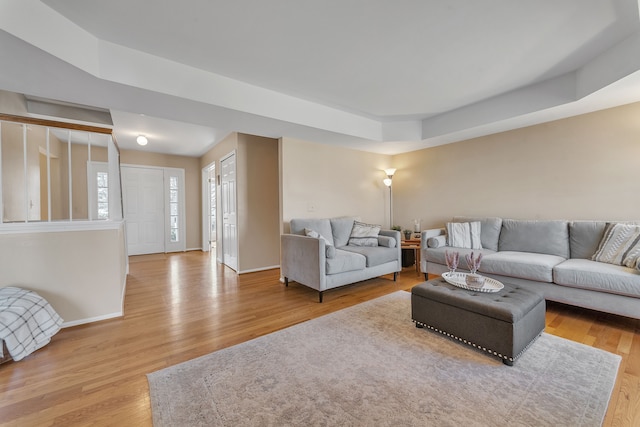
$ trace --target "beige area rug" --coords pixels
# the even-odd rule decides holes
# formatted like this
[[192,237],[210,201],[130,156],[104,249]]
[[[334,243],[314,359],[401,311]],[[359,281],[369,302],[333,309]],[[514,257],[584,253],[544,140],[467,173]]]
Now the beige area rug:
[[148,375],[154,426],[163,426],[601,426],[621,360],[619,356],[544,333],[512,367],[472,348],[424,329],[416,329],[410,318],[410,293],[401,291],[300,324]]

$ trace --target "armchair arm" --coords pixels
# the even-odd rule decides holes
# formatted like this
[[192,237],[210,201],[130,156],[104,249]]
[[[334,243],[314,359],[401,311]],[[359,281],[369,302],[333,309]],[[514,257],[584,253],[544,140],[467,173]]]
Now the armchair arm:
[[283,234],[281,237],[281,270],[282,276],[320,291],[324,290],[326,285],[325,280],[325,265],[326,255],[325,240],[300,235],[288,234]]
[[400,232],[396,230],[391,230],[381,229],[379,233],[380,236],[385,236],[394,238],[396,241],[396,245],[399,246],[401,239]]
[[400,231],[394,230],[386,230],[382,229],[379,233],[380,236],[385,236],[394,238],[396,242],[397,254],[397,259],[398,263],[397,270],[398,272],[402,270],[402,253],[401,244],[402,244]]

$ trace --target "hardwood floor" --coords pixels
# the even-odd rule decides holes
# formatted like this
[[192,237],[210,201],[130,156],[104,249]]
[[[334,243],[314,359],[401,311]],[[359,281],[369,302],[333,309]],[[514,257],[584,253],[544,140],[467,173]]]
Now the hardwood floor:
[[[279,269],[238,276],[232,271],[215,263],[208,253],[190,252],[176,254],[132,257],[127,285],[124,318],[64,329],[55,336],[50,344],[21,361],[0,364],[0,424],[9,426],[92,425],[151,426],[151,415],[146,374],[343,308],[399,290],[407,290],[424,279],[411,267],[405,268],[395,283],[387,276],[327,292],[324,303],[318,304],[316,292],[293,282],[287,289],[279,280]],[[548,302],[546,332],[622,355],[622,362],[605,421],[606,426],[640,426],[640,321],[589,311]]]

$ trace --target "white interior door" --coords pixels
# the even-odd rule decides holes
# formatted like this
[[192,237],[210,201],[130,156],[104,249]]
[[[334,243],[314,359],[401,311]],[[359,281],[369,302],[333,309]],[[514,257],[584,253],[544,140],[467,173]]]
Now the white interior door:
[[221,189],[220,200],[222,211],[222,239],[223,263],[233,269],[237,271],[238,267],[238,250],[237,220],[236,175],[236,158],[235,153],[233,153],[221,160]]
[[164,171],[160,169],[122,166],[122,178],[124,209],[126,223],[128,251],[129,255],[135,255],[165,252],[165,232],[164,185]]

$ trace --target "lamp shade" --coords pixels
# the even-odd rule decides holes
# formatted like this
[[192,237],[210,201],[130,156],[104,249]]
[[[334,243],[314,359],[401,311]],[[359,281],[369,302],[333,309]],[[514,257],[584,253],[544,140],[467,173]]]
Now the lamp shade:
[[396,168],[387,168],[389,169],[385,169],[384,171],[389,178],[393,176],[395,174],[396,170]]
[[388,187],[390,187],[392,183],[392,179],[390,178],[385,178],[383,181],[384,185]]

